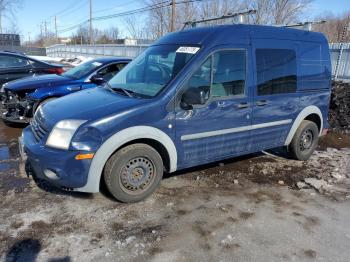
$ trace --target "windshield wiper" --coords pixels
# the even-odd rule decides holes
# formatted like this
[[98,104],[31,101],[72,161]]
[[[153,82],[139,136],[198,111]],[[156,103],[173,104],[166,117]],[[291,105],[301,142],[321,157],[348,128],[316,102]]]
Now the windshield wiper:
[[120,87],[113,88],[107,81],[106,85],[108,88],[114,91],[120,91],[124,92],[127,96],[132,97],[134,96],[130,93],[135,93],[129,90],[124,89]]

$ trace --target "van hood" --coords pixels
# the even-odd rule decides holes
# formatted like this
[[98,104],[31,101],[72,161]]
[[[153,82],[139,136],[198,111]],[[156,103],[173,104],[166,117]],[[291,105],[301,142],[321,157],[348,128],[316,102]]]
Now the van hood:
[[41,111],[43,115],[46,128],[52,128],[58,121],[66,119],[75,119],[91,121],[98,120],[102,118],[128,110],[138,105],[146,103],[144,99],[132,98],[116,93],[112,90],[101,87],[96,87],[98,88],[89,89],[74,93],[49,102],[43,106]]
[[77,80],[63,76],[59,75],[49,74],[47,75],[43,75],[31,77],[27,77],[7,83],[6,88],[7,90],[14,91],[30,90],[35,89],[49,87],[63,85],[73,83],[75,83]]

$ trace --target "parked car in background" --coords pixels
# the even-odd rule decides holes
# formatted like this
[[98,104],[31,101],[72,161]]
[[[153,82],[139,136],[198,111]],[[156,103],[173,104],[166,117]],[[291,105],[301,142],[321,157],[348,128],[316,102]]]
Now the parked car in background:
[[110,193],[117,199],[124,202],[134,202],[146,198],[158,187],[164,171],[170,172],[272,148],[285,146],[292,157],[298,160],[307,160],[316,148],[319,136],[327,132],[328,124],[327,118],[331,91],[331,68],[329,48],[326,38],[321,33],[277,27],[245,25],[228,25],[185,30],[169,34],[161,38],[131,62],[103,88],[83,91],[43,105],[36,113],[32,124],[24,130],[20,141],[27,156],[27,167],[37,176],[65,189],[86,192],[98,192],[103,178]]
[[4,84],[2,90],[2,118],[5,122],[18,123],[28,123],[32,117],[35,111],[40,105],[49,101],[74,92],[95,87],[102,84],[110,79],[120,71],[131,59],[108,57],[91,60],[73,68],[60,75],[44,75],[24,78]]
[[19,53],[9,52],[6,51],[2,52],[0,50],[0,86],[5,83],[11,81],[25,77],[46,74],[62,74],[64,71],[62,65],[40,61],[38,60]]

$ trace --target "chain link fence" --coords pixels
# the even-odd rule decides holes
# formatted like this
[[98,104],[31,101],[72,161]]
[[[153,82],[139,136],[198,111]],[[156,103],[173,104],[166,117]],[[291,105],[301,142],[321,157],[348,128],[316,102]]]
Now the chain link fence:
[[11,46],[0,46],[0,51],[7,51],[14,52],[23,53],[27,55],[40,56],[46,56],[46,48],[37,47],[33,47],[21,46],[9,45]]
[[[343,43],[342,50],[343,48],[342,53],[341,51],[341,47],[340,43],[333,43],[331,44],[330,45],[330,49],[332,65],[332,71],[333,77],[336,73],[337,75],[337,79],[335,80],[338,80],[346,82],[350,82],[350,43]],[[341,53],[340,60],[339,57],[340,51]]]
[[115,44],[83,45],[65,45],[61,44],[52,46],[46,48],[46,52],[48,56],[52,57],[73,58],[80,56],[90,57],[113,56],[129,58],[134,58],[150,45],[121,45]]

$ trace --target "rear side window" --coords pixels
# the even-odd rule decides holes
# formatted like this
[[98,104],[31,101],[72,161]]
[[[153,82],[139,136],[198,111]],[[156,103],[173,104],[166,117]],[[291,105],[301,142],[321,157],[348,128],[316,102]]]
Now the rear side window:
[[294,50],[284,49],[256,49],[256,57],[257,79],[257,92],[259,96],[264,95],[268,95],[286,93],[292,93],[296,92],[297,84],[297,75],[296,54]]
[[24,58],[15,56],[1,55],[0,56],[0,68],[4,68],[19,67],[23,67],[28,66],[30,65],[28,60]]

